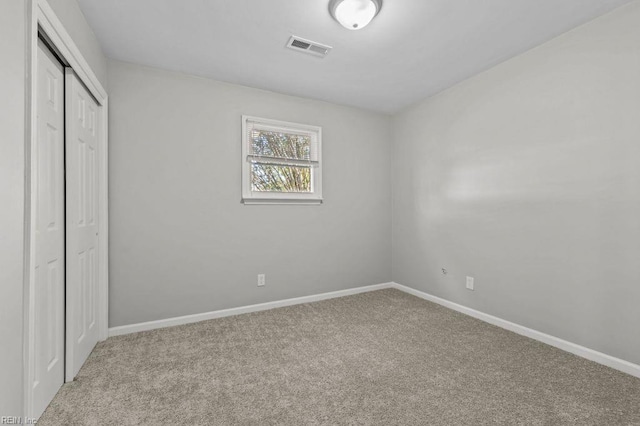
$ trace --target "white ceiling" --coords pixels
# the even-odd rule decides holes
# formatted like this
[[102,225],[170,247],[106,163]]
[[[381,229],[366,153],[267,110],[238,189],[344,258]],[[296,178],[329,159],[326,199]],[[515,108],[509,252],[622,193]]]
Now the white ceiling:
[[[120,60],[203,76],[232,83],[389,113],[395,112],[619,6],[631,0],[384,0],[381,12],[368,27],[358,31],[345,30],[328,13],[328,0],[79,0],[82,9],[108,56]],[[284,48],[291,34],[332,46],[333,50],[323,59]]]

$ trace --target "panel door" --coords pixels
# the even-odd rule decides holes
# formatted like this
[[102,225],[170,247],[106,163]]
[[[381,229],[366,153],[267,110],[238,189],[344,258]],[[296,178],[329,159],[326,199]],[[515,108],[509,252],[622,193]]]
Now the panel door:
[[37,55],[37,78],[36,83],[37,107],[37,139],[36,152],[32,153],[36,158],[36,186],[35,260],[33,297],[34,315],[34,325],[32,369],[33,373],[32,391],[33,399],[33,411],[37,418],[42,414],[64,381],[64,319],[65,263],[65,228],[64,129],[64,78],[63,67],[43,43],[39,41]]
[[98,308],[98,273],[99,269],[98,242],[98,166],[99,162],[98,135],[98,104],[85,88],[71,69],[67,68],[65,74],[66,110],[66,165],[67,187],[66,194],[67,242],[66,246],[67,262],[66,310],[67,314],[66,365],[65,376],[67,381],[72,381],[99,340],[99,330],[97,318]]

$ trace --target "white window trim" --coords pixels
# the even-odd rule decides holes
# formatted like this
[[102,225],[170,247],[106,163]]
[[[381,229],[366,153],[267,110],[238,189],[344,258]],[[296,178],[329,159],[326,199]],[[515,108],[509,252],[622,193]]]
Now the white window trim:
[[[243,114],[242,119],[242,202],[247,205],[256,204],[268,205],[283,204],[321,204],[323,200],[322,195],[322,128],[318,126],[314,126],[244,115]],[[258,123],[262,126],[271,127],[275,130],[288,131],[292,132],[299,131],[313,132],[317,134],[318,154],[318,166],[312,168],[312,193],[292,193],[270,192],[255,192],[251,190],[250,168],[250,164],[247,160],[248,154],[248,122]]]

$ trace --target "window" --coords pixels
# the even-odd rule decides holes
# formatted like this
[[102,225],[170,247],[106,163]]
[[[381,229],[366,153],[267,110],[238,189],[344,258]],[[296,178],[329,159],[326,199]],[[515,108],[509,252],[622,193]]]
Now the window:
[[285,122],[246,116],[242,116],[242,179],[243,203],[248,204],[320,204],[322,200],[321,173],[321,127]]

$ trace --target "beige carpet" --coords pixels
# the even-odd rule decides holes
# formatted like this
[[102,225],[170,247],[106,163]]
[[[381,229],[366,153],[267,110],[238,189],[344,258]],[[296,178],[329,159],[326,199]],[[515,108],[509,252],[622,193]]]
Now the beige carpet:
[[516,425],[640,425],[640,380],[395,290],[383,290],[337,299],[112,338],[98,345],[74,382],[63,387],[40,420],[39,425],[147,425],[180,424],[203,425],[294,425],[333,424],[476,425],[493,424]]

